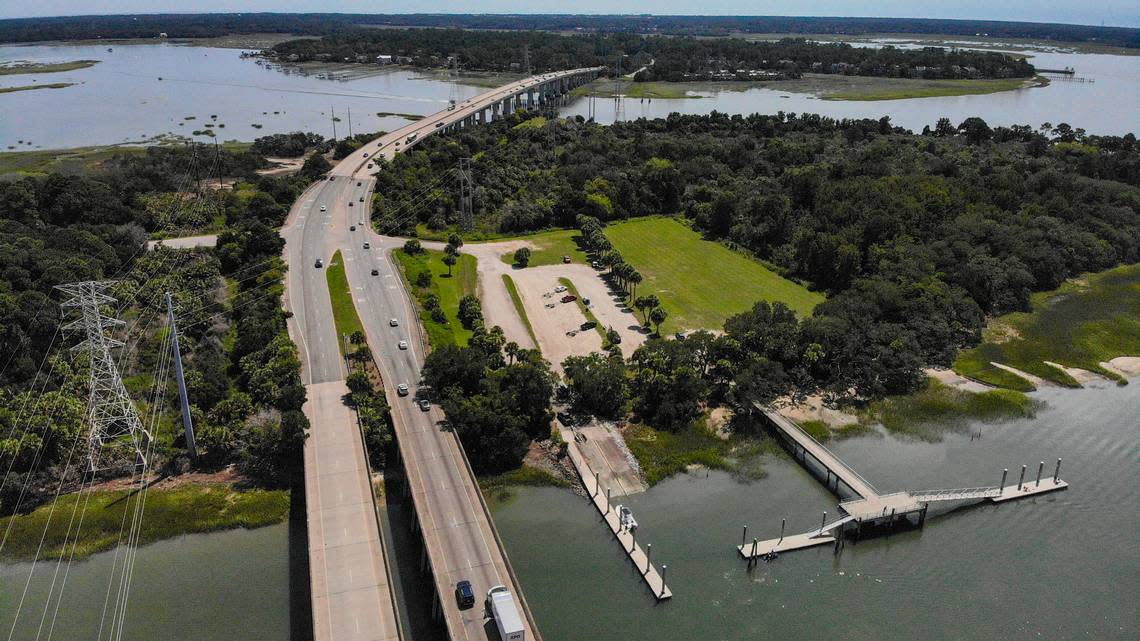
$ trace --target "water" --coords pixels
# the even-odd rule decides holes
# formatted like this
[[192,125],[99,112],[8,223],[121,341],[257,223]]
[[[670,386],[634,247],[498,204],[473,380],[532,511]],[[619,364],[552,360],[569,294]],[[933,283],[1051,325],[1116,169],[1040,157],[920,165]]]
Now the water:
[[[0,149],[65,148],[145,140],[168,133],[206,140],[211,138],[190,135],[211,123],[222,123],[226,127],[214,129],[218,139],[250,141],[265,134],[309,130],[332,137],[332,110],[341,121],[335,124],[341,137],[348,132],[348,110],[352,111],[353,133],[396,129],[409,121],[395,116],[379,117],[377,113],[431,114],[446,107],[452,84],[405,70],[364,68],[377,74],[343,81],[281,71],[241,57],[239,50],[166,44],[144,45],[88,46],[0,46],[0,63],[15,61],[57,62],[82,59],[100,60],[99,65],[71,72],[0,76],[0,87],[59,82],[78,83],[71,87],[0,94]],[[485,90],[460,83],[457,87],[461,101]]]
[[[95,58],[102,62],[90,68],[65,73],[0,76],[0,87],[55,82],[77,82],[73,87],[0,94],[0,149],[47,149],[151,140],[158,136],[181,135],[204,141],[210,137],[190,135],[213,122],[218,139],[249,141],[265,134],[303,130],[332,136],[332,110],[336,110],[338,135],[347,133],[350,108],[354,133],[393,129],[408,121],[379,113],[431,114],[446,106],[453,84],[405,70],[357,67],[376,75],[343,79],[288,73],[241,57],[238,50],[168,44],[103,46],[0,46],[0,63],[21,60],[48,62]],[[992,125],[1068,123],[1093,133],[1122,134],[1140,130],[1140,57],[1054,52],[1029,52],[1040,68],[1075,67],[1078,77],[1092,79],[1093,83],[1074,82],[1055,76],[1051,86],[986,95],[869,102],[820,100],[811,95],[766,88],[700,92],[701,98],[625,102],[625,118],[662,117],[672,112],[705,114],[714,110],[735,114],[787,112],[819,113],[835,117],[890,117],[893,123],[918,131],[945,116],[955,123],[978,114]],[[615,110],[613,100],[597,99],[597,120],[612,123]],[[564,115],[586,115],[587,101],[579,98],[562,109]],[[462,100],[485,90],[460,83],[457,91]]]
[[[280,641],[290,639],[290,564],[288,523],[251,530],[236,530],[183,536],[139,548],[122,638],[159,641],[199,641],[207,639],[240,639],[244,641]],[[115,553],[104,552],[72,565],[52,637],[59,639],[96,639]],[[53,613],[48,612],[43,634],[36,637],[55,566],[55,562],[41,562],[36,568],[14,635],[7,636],[30,569],[30,563],[0,564],[0,634],[12,639],[47,639]]]
[[514,500],[496,509],[495,518],[546,641],[652,639],[659,641],[785,639],[1140,639],[1134,596],[1140,592],[1140,516],[1136,475],[1140,380],[1122,389],[1106,384],[1079,391],[1048,389],[1035,394],[1048,405],[1032,420],[969,426],[981,439],[952,433],[939,443],[904,441],[885,434],[837,442],[832,449],[882,491],[996,485],[1005,466],[1014,478],[1025,463],[1032,479],[1042,459],[1049,474],[1057,456],[1065,457],[1061,476],[1072,484],[1068,490],[1001,505],[978,505],[949,512],[931,510],[925,529],[847,544],[838,557],[830,545],[791,553],[749,571],[733,549],[740,541],[742,525],[749,525],[749,537],[777,538],[782,517],[788,518],[788,534],[816,528],[825,509],[834,518],[837,499],[791,460],[773,459],[763,480],[744,485],[721,473],[674,478],[641,495],[627,498],[640,520],[639,541],[654,543],[654,562],[667,564],[673,600],[657,605],[586,500],[561,489],[520,487]]
[[[941,117],[948,117],[955,125],[972,116],[979,116],[992,126],[1056,124],[1065,122],[1095,134],[1140,134],[1140,57],[1093,54],[1029,52],[1036,67],[1049,69],[1076,68],[1076,76],[1096,82],[1078,82],[1050,74],[1051,84],[1047,86],[983,95],[880,101],[826,101],[809,94],[788,92],[775,84],[770,88],[753,88],[742,91],[725,90],[695,92],[701,98],[639,100],[627,99],[624,106],[624,119],[665,117],[672,112],[687,114],[706,114],[714,110],[731,114],[790,112],[821,114],[837,118],[878,118],[888,114],[892,123],[918,132],[926,125],[932,126]],[[613,123],[616,108],[613,100],[596,99],[595,119],[600,122]],[[562,111],[564,115],[588,115],[588,102],[581,98]]]

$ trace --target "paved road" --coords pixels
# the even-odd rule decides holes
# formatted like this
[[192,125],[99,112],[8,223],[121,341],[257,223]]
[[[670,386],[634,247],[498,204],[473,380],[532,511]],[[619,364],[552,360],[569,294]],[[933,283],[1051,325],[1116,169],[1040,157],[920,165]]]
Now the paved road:
[[[318,257],[327,266],[336,248],[341,249],[355,303],[386,384],[398,441],[451,640],[485,640],[495,624],[483,618],[481,606],[459,611],[452,594],[457,580],[471,580],[479,602],[488,588],[500,584],[511,586],[520,600],[522,595],[511,576],[505,554],[495,536],[489,514],[453,433],[441,431],[439,410],[423,411],[413,403],[424,355],[419,325],[388,252],[403,241],[374,234],[365,223],[373,181],[368,175],[370,156],[393,157],[414,133],[417,141],[520,90],[565,73],[523,80],[489,92],[381,137],[341,161],[330,173],[330,179],[315,184],[296,202],[284,231],[288,267],[285,304],[293,313],[289,328],[299,348],[311,400],[307,407],[313,427],[306,448],[307,496],[310,492],[309,479],[336,484],[331,493],[351,504],[357,497],[345,498],[366,474],[366,469],[349,470],[327,481],[310,468],[325,456],[325,448],[340,448],[336,461],[348,461],[351,438],[326,437],[328,422],[344,422],[336,403],[327,401],[334,390],[343,389],[344,369],[339,352],[324,269],[313,267]],[[342,582],[354,590],[371,590],[377,596],[347,598],[327,611],[332,636],[325,636],[316,611],[314,618],[319,641],[345,638],[362,621],[386,620],[392,602],[380,603],[381,583],[374,560],[382,557],[382,549],[354,556],[344,555],[334,565],[328,530],[332,525],[331,515],[309,509],[310,561],[320,558],[314,550],[324,549],[324,560],[311,563],[315,610],[320,608],[318,587],[335,584],[333,573],[369,572],[369,579]],[[397,397],[394,387],[403,382],[414,390],[408,397]],[[524,617],[527,640],[540,638]],[[408,349],[398,349],[400,339],[408,342]],[[325,571],[322,584],[316,575]]]
[[287,242],[285,253],[290,267],[286,277],[286,307],[295,314],[289,321],[289,330],[300,351],[303,378],[307,388],[307,401],[303,409],[312,426],[304,450],[314,635],[315,641],[397,641],[398,621],[391,593],[370,484],[370,475],[355,417],[341,399],[349,392],[344,380],[345,370],[339,351],[324,269],[312,266],[319,256],[327,267],[338,235],[348,234],[340,224],[347,201],[348,184],[324,181],[314,185],[295,203],[282,233]]

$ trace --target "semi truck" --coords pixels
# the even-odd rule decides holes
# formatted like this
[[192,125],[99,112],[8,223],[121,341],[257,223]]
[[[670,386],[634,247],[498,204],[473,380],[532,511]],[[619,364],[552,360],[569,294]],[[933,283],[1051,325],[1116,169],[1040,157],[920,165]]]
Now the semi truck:
[[525,634],[521,618],[512,595],[507,587],[500,584],[491,588],[487,594],[487,609],[494,620],[502,641],[525,641]]

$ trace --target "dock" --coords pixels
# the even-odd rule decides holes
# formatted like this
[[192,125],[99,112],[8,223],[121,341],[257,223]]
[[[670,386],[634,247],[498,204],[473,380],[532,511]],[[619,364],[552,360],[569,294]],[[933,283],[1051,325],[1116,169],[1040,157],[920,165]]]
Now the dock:
[[1000,484],[994,486],[918,491],[907,491],[882,494],[870,483],[792,421],[767,407],[757,406],[774,430],[784,438],[794,458],[806,467],[809,455],[823,468],[825,487],[838,494],[840,482],[844,483],[856,497],[838,504],[838,519],[828,524],[826,511],[817,530],[786,536],[783,531],[787,521],[782,522],[780,538],[764,540],[747,540],[747,526],[736,552],[748,560],[794,550],[804,549],[834,542],[847,533],[860,537],[865,527],[872,531],[908,525],[922,527],[930,504],[938,502],[965,501],[986,501],[998,503],[1034,496],[1067,488],[1068,483],[1060,479],[1061,458],[1057,460],[1052,477],[1042,479],[1045,463],[1040,461],[1034,481],[1026,481],[1027,466],[1022,465],[1017,484],[1007,484],[1008,470],[1003,470]]
[[587,495],[632,563],[634,567],[657,601],[669,600],[673,596],[665,580],[667,565],[662,565],[660,571],[651,563],[652,544],[643,549],[636,539],[636,529],[631,531],[623,527],[617,512],[610,503],[609,492],[603,491],[599,479],[598,473],[590,469],[576,443],[571,439],[567,444],[568,455],[583,484]]

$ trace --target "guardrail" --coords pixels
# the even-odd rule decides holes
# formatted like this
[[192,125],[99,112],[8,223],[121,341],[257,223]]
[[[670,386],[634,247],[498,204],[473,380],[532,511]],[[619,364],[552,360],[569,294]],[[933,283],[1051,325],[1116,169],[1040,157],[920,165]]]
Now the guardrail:
[[948,501],[957,500],[966,500],[976,498],[992,498],[1001,495],[1001,488],[995,487],[979,487],[977,488],[965,488],[910,492],[911,496],[917,501],[924,502]]

